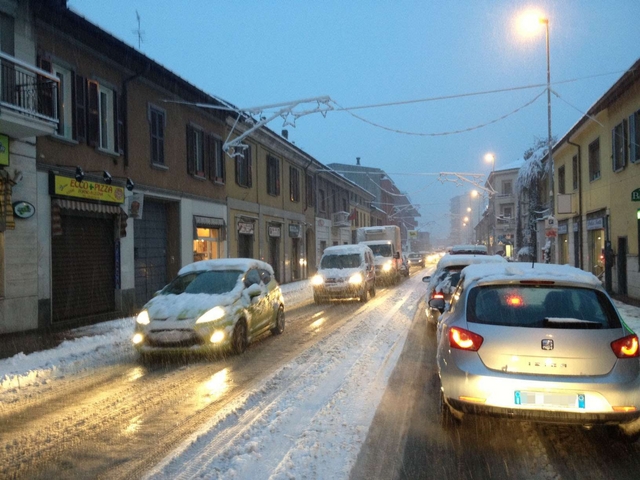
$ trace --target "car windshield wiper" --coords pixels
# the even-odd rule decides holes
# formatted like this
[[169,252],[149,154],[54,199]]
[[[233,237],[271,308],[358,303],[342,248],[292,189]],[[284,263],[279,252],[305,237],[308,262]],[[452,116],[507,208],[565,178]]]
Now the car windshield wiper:
[[598,322],[591,321],[578,319],[574,318],[556,317],[545,317],[543,323],[544,327],[554,328],[573,329],[598,329],[602,328],[602,324]]

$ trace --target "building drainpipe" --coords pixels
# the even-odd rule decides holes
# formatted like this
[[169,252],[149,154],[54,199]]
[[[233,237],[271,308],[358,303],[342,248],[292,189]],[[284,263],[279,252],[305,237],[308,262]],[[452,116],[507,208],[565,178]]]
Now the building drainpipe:
[[579,222],[578,226],[579,238],[580,239],[579,244],[575,246],[578,248],[579,268],[583,270],[582,233],[582,187],[581,166],[582,162],[581,147],[580,145],[569,140],[568,139],[567,143],[573,146],[577,147],[578,153],[578,210]]

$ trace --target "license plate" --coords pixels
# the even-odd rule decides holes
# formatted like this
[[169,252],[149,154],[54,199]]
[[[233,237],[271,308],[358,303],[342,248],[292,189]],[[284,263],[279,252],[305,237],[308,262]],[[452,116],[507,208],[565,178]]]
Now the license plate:
[[574,394],[556,393],[542,392],[514,391],[514,401],[515,405],[521,405],[547,407],[575,408],[585,409],[585,394]]

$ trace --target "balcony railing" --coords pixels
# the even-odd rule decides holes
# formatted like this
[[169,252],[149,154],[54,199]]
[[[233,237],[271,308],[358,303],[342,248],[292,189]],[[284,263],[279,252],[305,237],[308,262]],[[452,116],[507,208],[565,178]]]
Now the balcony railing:
[[47,122],[58,123],[58,104],[59,80],[55,75],[28,64],[16,58],[0,52],[0,104],[3,109],[8,109],[31,118]]
[[332,218],[332,222],[334,227],[348,227],[352,224],[348,218],[349,216],[349,212],[342,211],[340,212],[333,213]]

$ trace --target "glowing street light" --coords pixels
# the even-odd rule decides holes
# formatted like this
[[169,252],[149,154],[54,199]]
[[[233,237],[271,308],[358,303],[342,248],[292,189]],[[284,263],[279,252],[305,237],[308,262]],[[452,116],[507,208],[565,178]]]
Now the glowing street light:
[[495,155],[492,153],[489,153],[485,154],[484,158],[486,162],[490,162],[492,165],[492,173],[495,169]]

